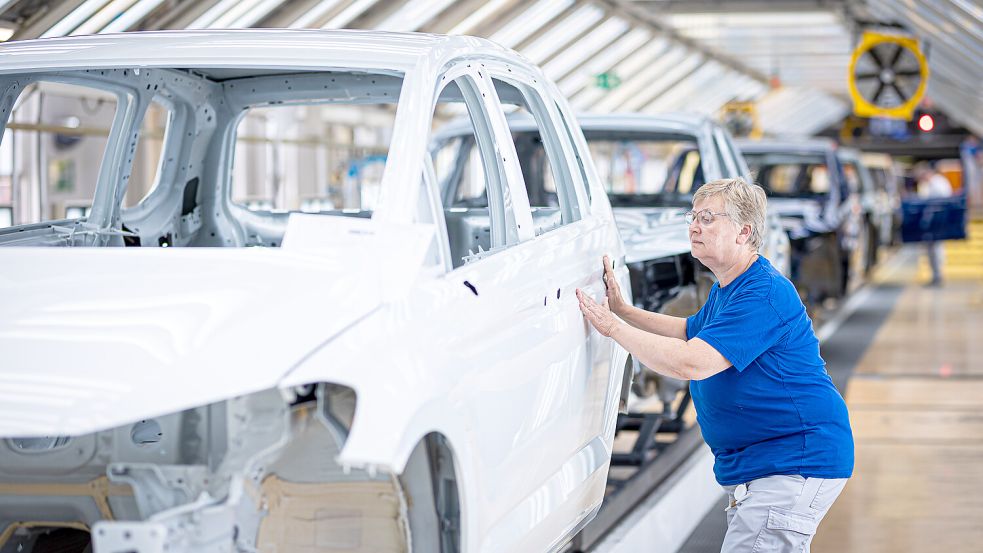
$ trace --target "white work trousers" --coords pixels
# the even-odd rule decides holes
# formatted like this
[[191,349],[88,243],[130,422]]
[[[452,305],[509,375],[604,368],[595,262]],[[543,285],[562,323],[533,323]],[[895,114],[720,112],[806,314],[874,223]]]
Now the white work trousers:
[[721,553],[755,553],[759,552],[806,553],[810,552],[810,545],[819,524],[846,484],[847,479],[806,478],[796,475],[780,475],[757,479],[738,486],[724,486],[730,502],[727,509],[728,529],[721,549]]

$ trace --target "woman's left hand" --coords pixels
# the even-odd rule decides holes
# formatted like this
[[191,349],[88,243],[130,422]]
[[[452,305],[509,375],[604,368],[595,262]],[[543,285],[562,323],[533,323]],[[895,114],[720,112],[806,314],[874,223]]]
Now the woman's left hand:
[[619,322],[612,312],[609,308],[607,299],[605,299],[603,304],[599,304],[585,293],[577,288],[576,293],[581,311],[588,320],[603,336],[608,337]]

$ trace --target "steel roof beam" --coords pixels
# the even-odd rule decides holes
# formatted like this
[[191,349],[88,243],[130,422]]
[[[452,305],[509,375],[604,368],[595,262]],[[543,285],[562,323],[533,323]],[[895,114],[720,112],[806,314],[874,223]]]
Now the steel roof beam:
[[[655,61],[672,47],[668,40],[662,37],[658,37],[634,51],[615,66],[603,72],[612,73],[625,81]],[[591,86],[593,75],[584,75],[584,85],[577,94],[570,97],[572,104],[581,109],[587,109],[593,106],[607,94],[604,90]]]
[[522,52],[541,37],[557,28],[575,13],[582,8],[585,2],[581,0],[576,0],[564,8],[558,13],[552,15],[545,24],[541,25],[516,43],[512,48],[517,51]]
[[751,78],[740,74],[728,75],[724,74],[727,81],[727,86],[708,87],[708,91],[703,95],[694,97],[685,103],[685,111],[694,111],[710,115],[714,114],[719,108],[732,99],[742,90],[746,87]]
[[460,0],[455,2],[425,26],[427,32],[443,34],[449,34],[451,30],[460,25],[471,16],[476,14],[483,8],[490,3],[485,0]]
[[545,61],[543,65],[544,72],[553,80],[558,83],[562,79],[597,56],[630,32],[631,28],[624,20],[616,17],[608,17],[605,21],[579,36],[562,50],[563,56],[555,54]]
[[583,67],[560,82],[559,86],[566,97],[573,99],[591,87],[597,74],[604,73],[611,73],[638,55],[638,51],[645,47],[645,42],[650,42],[653,38],[649,30],[636,28],[599,55],[585,63]]
[[[950,19],[926,4],[915,4],[904,11],[901,6],[879,0],[878,5],[909,21],[916,28],[956,51],[964,53],[969,60],[983,60],[983,41],[974,40],[973,34],[983,34],[979,31],[974,32],[968,29],[955,29]],[[914,17],[908,12],[914,12]],[[963,52],[964,48],[969,52]]]
[[761,82],[768,82],[767,76],[761,72],[705,46],[698,41],[688,38],[670,26],[660,21],[650,13],[624,0],[594,0],[609,7],[614,13],[631,21],[636,21],[640,24],[647,26],[657,33],[683,45],[740,73],[745,74]]
[[344,2],[341,0],[294,0],[283,4],[263,22],[264,26],[275,28],[300,28],[315,27],[326,19],[331,11]]
[[674,86],[688,78],[692,73],[696,71],[705,60],[701,54],[692,52],[679,46],[677,55],[673,52],[662,57],[622,87],[615,91],[597,105],[601,111],[615,110],[622,111],[636,111],[668,91]]
[[123,32],[131,29],[135,27],[162,4],[164,0],[139,0],[118,17],[109,22],[98,31],[100,33],[106,33]]
[[155,30],[162,29],[186,29],[194,21],[201,17],[222,0],[204,0],[199,2],[186,2],[180,3],[175,6],[168,3],[168,7],[156,14],[152,14],[151,18],[147,21],[147,28]]
[[352,26],[353,22],[365,15],[370,10],[375,7],[379,0],[354,0],[347,5],[339,12],[333,16],[319,27],[325,29],[359,28],[356,26]]
[[843,4],[846,0],[635,0],[631,2],[640,8],[660,14],[696,14],[773,12],[777,11],[788,12],[824,10]]
[[519,14],[525,11],[530,4],[524,0],[491,0],[474,14],[450,31],[451,34],[460,34],[489,37],[506,26]]
[[640,111],[644,113],[656,113],[676,110],[679,105],[684,104],[688,97],[697,90],[706,85],[725,71],[725,66],[714,60],[708,60],[705,64],[698,66],[683,79],[673,85],[664,93],[659,95],[652,101],[642,107]]
[[522,48],[522,53],[537,65],[541,66],[547,61],[560,54],[565,54],[567,46],[589,33],[600,25],[609,16],[602,9],[590,4],[585,4],[576,10],[551,29],[545,32]]
[[131,7],[137,0],[112,0],[104,5],[75,28],[68,34],[75,35],[96,34],[100,30]]
[[82,5],[87,0],[65,0],[57,4],[48,6],[44,9],[38,11],[21,25],[12,36],[10,40],[18,40],[38,38],[40,36],[63,20]]
[[260,26],[261,22],[266,19],[277,9],[283,4],[284,0],[262,0],[232,22],[230,26],[234,28],[250,28],[256,26]]
[[335,27],[327,27],[329,28],[364,29],[368,30],[379,29],[384,25],[392,23],[392,19],[402,10],[411,4],[414,0],[401,0],[398,2],[391,2],[376,0],[367,0],[364,4],[356,9],[353,8],[353,14],[360,10],[362,12],[345,24]]
[[454,0],[411,0],[388,19],[376,27],[382,30],[403,31],[418,31],[426,27],[454,4]]
[[578,67],[572,68],[564,75],[556,79],[557,84],[565,96],[569,98],[583,89],[590,76],[610,70],[629,57],[637,49],[641,47],[653,37],[649,30],[629,27],[629,29],[603,48],[599,48]]
[[[931,39],[929,49],[942,48],[956,56],[962,58],[972,66],[978,65],[983,57],[983,47],[978,44],[970,45],[960,39],[957,33],[938,33],[942,30],[939,26],[940,22],[936,19],[931,21],[919,14],[914,17],[894,4],[888,2],[878,1],[875,8],[880,12],[907,22],[917,34],[923,38],[927,37]],[[966,51],[966,49],[977,51],[975,55]],[[959,45],[954,47],[953,42]]]

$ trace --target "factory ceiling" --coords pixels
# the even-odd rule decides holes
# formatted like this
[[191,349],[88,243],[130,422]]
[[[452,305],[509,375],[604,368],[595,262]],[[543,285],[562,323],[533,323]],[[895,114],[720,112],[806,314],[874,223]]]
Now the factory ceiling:
[[975,0],[400,0],[0,0],[0,32],[5,28],[9,40],[142,30],[272,27],[414,31],[483,36],[515,49],[542,66],[579,110],[598,112],[633,111],[641,112],[686,111],[714,114],[730,100],[756,101],[759,121],[765,131],[775,134],[811,134],[843,119],[852,110],[847,78],[851,54],[863,30],[886,29],[919,39],[931,70],[926,97],[954,121],[983,136],[983,5]]

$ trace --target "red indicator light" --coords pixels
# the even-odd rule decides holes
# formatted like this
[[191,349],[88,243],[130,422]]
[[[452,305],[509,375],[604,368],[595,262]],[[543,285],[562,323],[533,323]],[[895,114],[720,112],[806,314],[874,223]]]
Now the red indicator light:
[[934,127],[934,120],[932,116],[927,114],[925,114],[920,117],[918,121],[918,128],[924,132],[930,132]]

